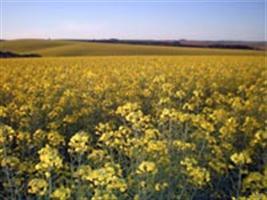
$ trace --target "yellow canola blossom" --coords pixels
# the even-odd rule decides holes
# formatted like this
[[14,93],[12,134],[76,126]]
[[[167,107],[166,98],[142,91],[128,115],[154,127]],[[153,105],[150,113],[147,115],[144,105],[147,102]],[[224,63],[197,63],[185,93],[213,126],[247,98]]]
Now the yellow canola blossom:
[[92,200],[116,200],[118,199],[115,194],[114,195],[111,191],[107,190],[102,191],[104,190],[99,190],[97,189],[94,194],[92,198]]
[[35,178],[35,179],[30,180],[28,186],[28,191],[29,193],[38,195],[43,196],[46,194],[48,188],[48,184],[46,180],[42,179]]
[[39,156],[40,160],[40,162],[35,166],[36,170],[49,170],[47,171],[54,169],[58,169],[62,168],[63,164],[62,158],[60,156],[58,150],[54,148],[49,146],[50,145],[46,145],[45,147],[38,151]]
[[63,187],[65,186],[61,186],[55,190],[52,194],[52,196],[51,194],[52,199],[61,200],[66,200],[70,199],[71,195],[71,189],[69,188]]
[[52,146],[56,146],[55,147],[60,145],[64,145],[65,141],[63,136],[57,132],[55,131],[51,131],[53,132],[49,132],[47,136],[48,143]]
[[187,142],[186,142],[179,140],[174,140],[173,142],[173,146],[179,150],[183,151],[188,150],[195,150],[196,146],[194,144]]
[[198,187],[202,187],[206,185],[206,184],[210,182],[210,175],[209,171],[208,171],[204,168],[203,167],[199,167],[197,161],[193,158],[185,158],[185,159],[181,161],[181,165],[184,166],[185,166],[186,174],[187,175],[190,177],[189,182],[190,182]]
[[0,145],[5,145],[6,141],[8,143],[12,141],[14,138],[16,133],[15,132],[12,128],[12,127],[5,125],[0,124]]
[[157,168],[155,163],[150,161],[143,161],[138,167],[137,171],[136,172],[136,173],[141,175],[145,174],[143,175],[148,174],[153,174],[157,173]]
[[242,165],[251,163],[252,161],[249,154],[247,153],[249,152],[242,152],[238,153],[234,153],[233,156],[232,154],[230,158],[232,162],[233,162],[237,165]]
[[70,152],[81,153],[81,154],[84,153],[90,149],[89,145],[90,139],[90,135],[86,132],[82,131],[77,133],[73,136],[71,138],[68,145],[69,145],[70,148],[69,149]]
[[20,160],[16,157],[12,156],[8,156],[10,157],[3,158],[1,162],[1,166],[3,167],[7,167],[8,168],[13,169],[17,168],[20,164]]

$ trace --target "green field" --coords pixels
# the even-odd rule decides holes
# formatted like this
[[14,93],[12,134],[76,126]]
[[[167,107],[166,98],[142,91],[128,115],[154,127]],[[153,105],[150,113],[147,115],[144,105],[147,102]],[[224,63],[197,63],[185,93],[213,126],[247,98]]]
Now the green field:
[[119,44],[97,43],[77,41],[57,40],[52,40],[23,39],[19,40],[0,41],[0,51],[9,51],[17,53],[32,53],[47,57],[62,56],[111,56],[146,55],[263,55],[264,51],[242,50],[218,49],[202,48],[173,47],[154,46],[144,45]]

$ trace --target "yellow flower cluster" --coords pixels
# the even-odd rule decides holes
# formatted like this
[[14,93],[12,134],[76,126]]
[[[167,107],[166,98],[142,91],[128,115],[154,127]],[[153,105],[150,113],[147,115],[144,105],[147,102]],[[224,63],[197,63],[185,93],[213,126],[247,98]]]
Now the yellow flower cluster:
[[135,103],[128,103],[124,105],[117,108],[116,113],[117,114],[123,117],[126,121],[131,123],[132,126],[136,129],[143,129],[148,128],[150,123],[150,119],[149,116],[144,115],[139,106]]
[[188,150],[195,150],[196,147],[195,144],[187,143],[189,142],[184,142],[180,140],[174,140],[173,142],[173,146],[179,150],[183,151]]
[[88,165],[83,165],[79,167],[75,173],[75,177],[83,180],[88,182],[94,187],[94,195],[91,199],[106,199],[110,198],[113,199],[117,199],[115,195],[113,193],[117,191],[124,193],[127,189],[127,185],[125,181],[122,177],[122,172],[119,166],[115,164],[110,163],[106,163],[103,167],[95,169],[93,169]]
[[247,176],[243,181],[243,186],[242,190],[245,192],[251,190],[252,188],[254,192],[256,191],[261,192],[263,188],[267,188],[267,166],[265,166],[263,173],[257,172],[250,172]]
[[8,156],[10,157],[3,158],[1,161],[1,165],[2,167],[6,167],[10,169],[15,169],[19,166],[20,162],[18,158],[13,156]]
[[68,144],[70,148],[69,149],[70,152],[81,153],[83,153],[89,150],[90,146],[89,148],[90,135],[87,133],[82,131],[75,134],[70,140],[69,144]]
[[96,190],[93,197],[90,199],[95,200],[116,200],[118,199],[115,194],[114,194],[109,191]]
[[56,147],[60,145],[64,145],[65,141],[63,136],[57,132],[53,131],[51,132],[49,132],[47,136],[48,143],[52,146],[55,146]]
[[3,145],[5,145],[5,143],[10,143],[13,139],[15,136],[15,131],[9,126],[0,124],[0,143],[1,147]]
[[138,166],[137,173],[137,174],[141,174],[139,175],[146,174],[153,174],[157,173],[157,169],[155,163],[150,161],[144,161]]
[[39,156],[40,160],[40,162],[35,166],[36,170],[41,170],[45,171],[47,170],[49,171],[55,169],[59,169],[63,166],[63,162],[61,157],[59,155],[58,150],[54,148],[49,146],[50,145],[46,145],[45,147],[38,151]]
[[251,163],[252,161],[249,154],[247,153],[249,152],[241,152],[239,153],[235,153],[230,157],[233,162],[237,165],[242,165]]
[[106,163],[104,167],[97,169],[91,171],[86,178],[88,181],[92,182],[95,186],[99,187],[103,187],[104,186],[109,190],[117,189],[122,192],[124,192],[127,188],[127,186],[123,179],[119,178],[122,174],[121,169],[117,166],[110,163]]
[[35,179],[30,180],[28,186],[28,192],[32,194],[36,194],[42,196],[44,196],[46,193],[48,188],[48,184],[46,180],[42,179],[35,178]]
[[162,182],[164,183],[156,183],[155,186],[155,190],[159,192],[160,191],[165,190],[168,186],[169,184],[166,182]]
[[69,188],[63,187],[65,186],[61,186],[55,190],[52,194],[51,196],[53,199],[62,200],[66,200],[70,199],[71,195],[71,189]]
[[210,175],[209,171],[208,171],[204,168],[203,167],[199,167],[197,161],[193,158],[185,158],[185,159],[181,161],[181,165],[185,166],[186,174],[191,177],[190,178],[189,180],[190,182],[198,187],[202,187],[208,183],[210,182]]
[[90,165],[82,165],[78,167],[78,168],[74,174],[75,177],[78,178],[82,179],[83,180],[87,180],[87,177],[90,176],[92,169]]

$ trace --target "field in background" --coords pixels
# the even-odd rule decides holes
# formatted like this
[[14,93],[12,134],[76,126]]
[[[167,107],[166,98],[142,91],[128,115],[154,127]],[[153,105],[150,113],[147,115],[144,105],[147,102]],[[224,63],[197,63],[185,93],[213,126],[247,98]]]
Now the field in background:
[[152,46],[148,45],[117,44],[103,43],[99,43],[76,41],[52,40],[13,40],[9,41],[0,41],[0,51],[10,51],[15,53],[30,54],[38,54],[42,56],[108,56],[113,56],[146,55],[212,55],[263,55],[265,51],[244,50],[240,50],[205,48],[199,48],[177,47]]
[[[266,102],[267,72],[263,56],[235,56],[230,56],[145,56],[48,58],[2,59],[0,68],[0,199],[52,199],[133,200],[233,199],[243,200],[266,199],[266,179],[267,175],[266,156],[267,139],[266,124],[267,103]],[[193,54],[201,51],[208,54],[220,54],[230,50],[214,50],[155,47],[144,47],[123,45],[88,44],[59,41],[51,43],[45,41],[41,42],[32,41],[31,45],[26,46],[24,42],[18,43],[12,47],[12,42],[7,44],[12,51],[38,53],[46,56],[81,55],[80,51],[87,55],[135,54],[141,50],[149,55],[156,49],[164,49],[164,54]],[[248,51],[234,51],[239,55]]]

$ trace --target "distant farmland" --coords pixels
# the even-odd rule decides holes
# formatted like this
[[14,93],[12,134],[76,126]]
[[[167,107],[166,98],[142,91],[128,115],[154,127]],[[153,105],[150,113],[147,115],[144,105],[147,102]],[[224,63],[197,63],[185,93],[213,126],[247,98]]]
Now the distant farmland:
[[36,54],[42,56],[48,57],[61,56],[128,56],[137,55],[135,56],[144,55],[263,55],[264,51],[247,50],[207,48],[179,47],[177,47],[154,45],[124,44],[112,43],[78,41],[62,40],[52,40],[22,39],[24,40],[19,40],[1,41],[0,51],[7,51],[15,53],[32,54]]

